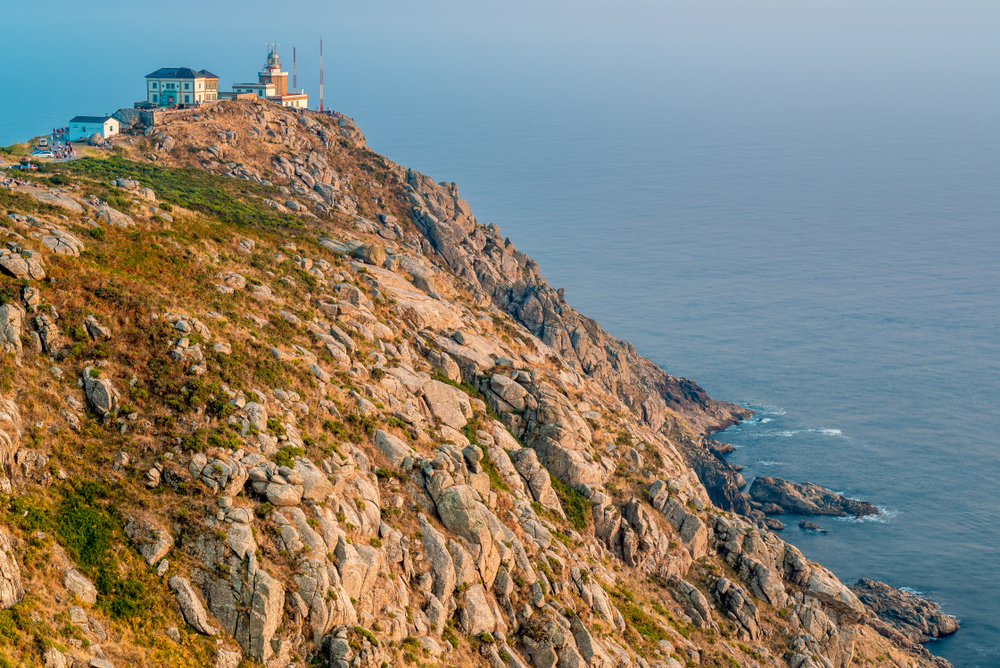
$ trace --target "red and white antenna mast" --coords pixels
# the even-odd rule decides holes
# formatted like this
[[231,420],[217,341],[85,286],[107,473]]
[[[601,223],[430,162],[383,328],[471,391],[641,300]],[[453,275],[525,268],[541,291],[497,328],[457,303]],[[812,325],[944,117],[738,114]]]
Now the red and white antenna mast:
[[324,81],[323,58],[323,43],[321,38],[320,40],[320,78],[319,82],[320,100],[320,112],[324,112]]
[[293,45],[293,87],[292,94],[298,94],[297,79],[297,74],[296,53],[296,49]]

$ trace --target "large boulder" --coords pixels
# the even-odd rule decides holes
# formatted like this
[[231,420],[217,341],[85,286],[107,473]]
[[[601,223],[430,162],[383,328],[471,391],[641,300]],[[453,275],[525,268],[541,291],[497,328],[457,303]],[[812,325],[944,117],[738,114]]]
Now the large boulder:
[[433,379],[425,382],[422,387],[423,398],[431,412],[440,422],[457,430],[461,430],[473,415],[473,411],[468,396],[460,390],[442,382]]
[[82,241],[73,235],[63,230],[56,228],[52,228],[45,231],[40,238],[41,243],[47,248],[57,255],[65,255],[77,257],[84,248]]
[[320,501],[325,500],[327,496],[334,491],[334,485],[327,478],[326,474],[320,469],[309,459],[303,458],[295,462],[294,470],[302,476],[303,484],[302,482],[303,491],[302,498]]
[[124,527],[125,533],[132,541],[141,555],[150,566],[155,565],[168,554],[174,543],[173,539],[169,532],[149,518],[136,515],[130,515],[127,520]]
[[[241,643],[247,653],[259,661],[266,661],[273,653],[271,641],[281,621],[285,599],[285,592],[281,583],[269,575],[263,568],[256,570],[253,580],[253,593],[251,597],[249,616],[249,626],[246,637],[246,644]],[[241,636],[238,631],[238,640],[242,640]]]
[[432,591],[437,598],[442,601],[447,601],[455,589],[456,583],[456,573],[453,559],[447,548],[447,542],[443,535],[428,522],[423,514],[418,517],[425,557],[430,564],[433,583]]
[[376,431],[375,444],[376,448],[385,455],[390,464],[395,467],[400,466],[405,457],[410,456],[412,457],[416,455],[414,450],[400,439],[382,430]]
[[267,428],[268,413],[264,406],[255,402],[249,402],[243,407],[243,412],[251,427],[260,432],[265,432]]
[[828,570],[816,564],[812,569],[805,584],[805,593],[817,599],[842,615],[846,621],[855,621],[862,619],[868,614],[865,606],[851,590],[843,584]]
[[515,468],[525,482],[533,498],[544,507],[553,511],[563,517],[563,511],[559,499],[552,487],[550,474],[540,463],[536,452],[529,448],[521,448],[511,452],[510,457]]
[[510,535],[503,540],[511,540],[514,536],[490,511],[478,498],[478,492],[466,485],[453,485],[441,491],[436,498],[436,505],[440,518],[447,529],[469,541],[473,556],[483,582],[489,587],[492,585],[500,564],[500,551],[494,538],[496,534],[505,532]]
[[296,506],[301,502],[303,494],[303,486],[299,485],[283,484],[271,482],[267,484],[265,492],[268,502],[278,507],[291,506]]
[[76,595],[82,602],[92,605],[96,603],[98,593],[94,584],[85,576],[75,568],[71,568],[66,571],[64,575],[64,585],[67,590]]
[[468,632],[474,636],[484,632],[493,632],[496,627],[496,620],[482,583],[477,582],[467,589],[464,596],[466,611],[468,615],[469,627]]
[[8,609],[19,603],[22,599],[25,592],[22,584],[20,568],[16,560],[14,547],[11,538],[0,528],[0,609]]
[[39,256],[29,251],[23,251],[19,253],[13,253],[5,249],[0,256],[0,270],[16,279],[25,279],[40,280],[44,279],[46,275]]
[[102,417],[117,410],[120,394],[114,387],[110,379],[95,377],[100,373],[91,366],[87,366],[83,373],[84,387],[88,401],[96,413]]
[[21,356],[22,352],[22,346],[21,337],[25,313],[17,304],[8,303],[0,306],[0,349],[3,353]]
[[368,243],[357,247],[354,251],[354,256],[366,263],[380,267],[385,263],[386,258],[386,254],[384,249],[381,245]]
[[0,477],[13,465],[18,451],[23,433],[23,426],[19,410],[15,402],[11,399],[0,397]]
[[174,576],[169,581],[169,586],[175,593],[179,607],[186,622],[197,631],[202,634],[212,636],[217,634],[218,630],[209,623],[207,614],[190,581],[180,576]]
[[106,205],[97,208],[96,216],[97,220],[116,227],[123,228],[134,226],[135,222],[131,217]]
[[527,393],[526,389],[508,376],[501,374],[495,374],[491,377],[490,384],[491,390],[516,410],[525,410],[525,397]]

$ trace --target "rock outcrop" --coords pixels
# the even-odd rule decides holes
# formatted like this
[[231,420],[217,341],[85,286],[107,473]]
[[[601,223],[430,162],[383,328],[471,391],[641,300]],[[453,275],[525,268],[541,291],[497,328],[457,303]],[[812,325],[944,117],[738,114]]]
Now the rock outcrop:
[[796,483],[783,480],[779,478],[757,477],[751,485],[749,492],[752,499],[758,503],[778,507],[773,510],[765,510],[764,512],[784,512],[807,515],[853,516],[858,517],[880,514],[876,506],[870,503],[849,499],[812,483]]
[[20,568],[16,559],[16,553],[10,537],[0,527],[0,609],[8,609],[20,602],[24,595],[24,590]]
[[865,579],[860,579],[857,583],[849,587],[854,594],[883,621],[914,643],[923,643],[932,638],[939,638],[956,632],[959,628],[958,620],[953,616],[943,613],[938,605],[913,593],[903,591],[882,582]]
[[[173,112],[145,130],[134,114],[113,163],[67,162],[40,173],[35,194],[10,193],[8,241],[0,266],[24,283],[2,294],[0,343],[8,363],[0,400],[0,492],[7,500],[7,529],[0,536],[0,606],[14,606],[22,641],[3,647],[19,665],[235,665],[246,660],[273,668],[324,663],[336,668],[369,668],[424,663],[512,668],[666,668],[710,664],[839,668],[888,656],[912,668],[936,665],[928,653],[878,618],[831,573],[774,533],[776,505],[743,493],[744,478],[722,458],[729,449],[707,436],[749,414],[738,406],[710,399],[694,382],[671,376],[573,308],[495,225],[480,225],[453,183],[437,183],[371,152],[353,120],[284,109],[262,100],[238,100]],[[56,171],[87,193],[115,188],[114,210],[91,198],[98,214],[48,206],[65,195],[43,184]],[[848,501],[789,483],[799,502],[854,513]],[[66,554],[100,554],[101,563],[71,563]]]

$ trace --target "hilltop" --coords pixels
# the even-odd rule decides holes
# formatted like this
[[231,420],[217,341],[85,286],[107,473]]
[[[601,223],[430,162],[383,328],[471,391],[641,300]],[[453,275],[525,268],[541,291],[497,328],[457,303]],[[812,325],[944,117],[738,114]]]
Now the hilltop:
[[[695,382],[669,375],[573,308],[496,226],[479,223],[455,183],[436,181],[370,151],[350,118],[290,113],[266,102],[229,101],[129,133],[99,156],[45,166],[24,185],[0,190],[6,248],[0,254],[0,345],[6,353],[0,375],[0,654],[0,666],[337,666],[611,667],[948,665],[884,622],[835,576],[780,538],[710,435],[750,415],[739,406],[711,399]],[[932,629],[955,629],[937,617]]]

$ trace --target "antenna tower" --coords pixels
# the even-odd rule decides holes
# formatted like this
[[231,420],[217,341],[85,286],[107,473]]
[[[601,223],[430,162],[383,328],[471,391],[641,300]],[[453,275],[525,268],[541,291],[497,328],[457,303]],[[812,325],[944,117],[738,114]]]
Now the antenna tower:
[[323,71],[323,43],[321,38],[320,41],[320,81],[319,85],[320,95],[320,112],[322,113],[324,110],[324,78]]
[[296,49],[293,45],[293,88],[292,93],[296,95],[298,91],[297,82],[297,76],[296,53]]

